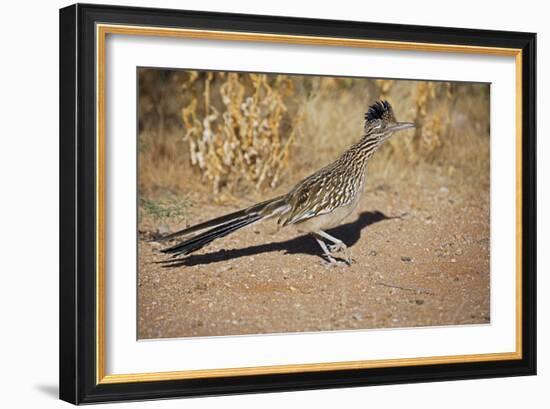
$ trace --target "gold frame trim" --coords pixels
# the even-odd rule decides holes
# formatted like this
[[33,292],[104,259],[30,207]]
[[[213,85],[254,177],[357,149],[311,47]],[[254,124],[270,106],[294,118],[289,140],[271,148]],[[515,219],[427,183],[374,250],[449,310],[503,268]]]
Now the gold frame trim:
[[[96,24],[96,124],[97,128],[96,189],[97,193],[96,294],[96,384],[102,384],[210,378],[220,377],[326,371],[456,363],[518,360],[522,358],[522,250],[521,245],[522,227],[522,49],[457,45],[373,40],[311,36],[301,36],[259,33],[138,26],[106,24]],[[145,373],[119,374],[106,375],[105,369],[105,228],[104,188],[105,184],[105,41],[108,34],[167,37],[235,41],[262,42],[307,45],[332,46],[410,51],[444,52],[508,56],[514,56],[516,67],[516,350],[512,352],[377,360],[333,362],[306,364],[248,367]]]

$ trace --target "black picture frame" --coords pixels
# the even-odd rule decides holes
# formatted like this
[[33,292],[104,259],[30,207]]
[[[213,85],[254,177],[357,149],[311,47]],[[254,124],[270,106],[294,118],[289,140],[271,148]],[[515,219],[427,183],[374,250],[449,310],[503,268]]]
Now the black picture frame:
[[[60,337],[60,399],[76,404],[117,401],[300,390],[480,378],[527,375],[536,375],[536,80],[536,34],[530,33],[417,26],[189,11],[77,4],[60,10]],[[96,259],[96,83],[95,61],[96,45],[96,23],[202,29],[324,37],[365,39],[521,49],[522,55],[522,255],[522,353],[520,359],[509,360],[295,373],[103,384],[97,382],[96,322],[97,318]]]

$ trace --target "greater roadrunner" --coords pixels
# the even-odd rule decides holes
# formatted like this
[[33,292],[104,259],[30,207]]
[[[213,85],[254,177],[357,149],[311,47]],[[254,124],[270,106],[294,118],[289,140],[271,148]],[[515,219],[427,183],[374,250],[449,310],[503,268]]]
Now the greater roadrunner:
[[364,136],[344,153],[334,162],[326,166],[302,181],[286,194],[233,213],[195,225],[160,238],[161,241],[192,235],[194,236],[161,251],[176,256],[191,254],[217,239],[228,235],[246,226],[261,220],[277,217],[279,226],[297,225],[300,230],[312,234],[330,263],[336,263],[333,254],[343,250],[346,263],[351,264],[352,259],[347,247],[341,240],[328,234],[325,230],[339,225],[356,207],[364,189],[367,162],[375,152],[394,132],[414,127],[413,123],[397,122],[390,104],[386,101],[378,101],[371,105],[365,115]]

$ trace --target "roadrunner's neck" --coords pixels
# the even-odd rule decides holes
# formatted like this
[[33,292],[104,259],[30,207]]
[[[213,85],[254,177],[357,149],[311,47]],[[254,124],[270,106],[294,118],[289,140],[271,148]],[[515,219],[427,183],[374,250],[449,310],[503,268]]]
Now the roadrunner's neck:
[[348,149],[342,156],[347,164],[356,164],[363,172],[366,168],[366,165],[368,161],[383,142],[380,137],[379,137],[370,130],[367,129],[365,135],[357,142]]
[[373,129],[366,128],[363,137],[340,156],[333,164],[327,167],[332,168],[332,173],[341,175],[341,178],[335,178],[336,182],[346,186],[345,190],[353,192],[354,195],[361,192],[364,185],[364,178],[366,173],[368,161],[384,141]]

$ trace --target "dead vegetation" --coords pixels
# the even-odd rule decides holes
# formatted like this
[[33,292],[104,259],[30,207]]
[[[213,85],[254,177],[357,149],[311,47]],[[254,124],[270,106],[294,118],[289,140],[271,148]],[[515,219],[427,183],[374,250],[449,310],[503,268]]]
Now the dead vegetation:
[[[185,132],[183,138],[188,144],[191,164],[199,169],[212,187],[215,194],[225,188],[233,191],[237,186],[247,185],[259,189],[277,186],[280,172],[287,167],[289,148],[294,140],[301,114],[290,117],[285,102],[293,93],[292,81],[285,75],[220,73],[207,72],[204,79],[204,91],[181,110]],[[190,74],[189,87],[197,80],[198,74]],[[210,90],[214,86],[218,87],[218,95]]]
[[139,70],[139,180],[140,196],[150,201],[164,200],[166,196],[197,195],[217,203],[229,203],[233,195],[255,197],[270,195],[269,191],[286,188],[337,157],[351,144],[361,137],[364,113],[370,103],[380,98],[389,100],[394,107],[398,119],[417,123],[416,131],[391,139],[372,160],[369,171],[386,179],[408,177],[418,183],[422,182],[423,169],[453,177],[457,184],[488,192],[489,174],[489,85],[481,84],[354,78],[298,76],[270,74],[209,72],[151,69]]

